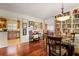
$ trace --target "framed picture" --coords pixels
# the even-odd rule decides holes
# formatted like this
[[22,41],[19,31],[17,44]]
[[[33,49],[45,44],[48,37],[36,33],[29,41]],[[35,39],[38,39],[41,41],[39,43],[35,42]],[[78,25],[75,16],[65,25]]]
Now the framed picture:
[[32,26],[34,26],[34,22],[33,21],[29,21],[29,27]]
[[23,29],[23,35],[27,35],[27,29]]
[[23,23],[22,27],[23,25],[23,35],[27,35],[27,23]]
[[23,23],[23,28],[27,28],[27,23]]

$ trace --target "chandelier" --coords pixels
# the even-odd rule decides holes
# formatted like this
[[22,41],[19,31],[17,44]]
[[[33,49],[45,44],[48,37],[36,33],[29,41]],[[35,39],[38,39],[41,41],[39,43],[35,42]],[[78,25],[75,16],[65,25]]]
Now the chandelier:
[[60,21],[64,21],[70,19],[70,16],[68,15],[64,15],[64,8],[62,3],[62,8],[61,9],[62,11],[60,16],[55,18]]

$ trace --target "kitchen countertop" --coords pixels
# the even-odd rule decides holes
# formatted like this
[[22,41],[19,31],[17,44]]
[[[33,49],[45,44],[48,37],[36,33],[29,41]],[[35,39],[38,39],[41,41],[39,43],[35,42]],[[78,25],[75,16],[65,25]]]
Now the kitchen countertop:
[[0,32],[8,32],[3,30],[1,31]]

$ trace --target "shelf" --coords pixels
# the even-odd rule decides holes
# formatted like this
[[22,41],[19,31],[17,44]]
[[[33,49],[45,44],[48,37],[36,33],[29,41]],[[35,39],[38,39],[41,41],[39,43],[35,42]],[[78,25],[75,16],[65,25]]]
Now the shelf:
[[79,29],[79,28],[73,28],[74,30]]
[[61,23],[57,23],[55,24],[59,24]]
[[79,24],[79,23],[73,23],[74,25]]
[[79,18],[75,18],[74,16],[74,19],[79,19]]
[[68,24],[62,24],[65,25],[71,25],[71,23],[66,23]]
[[76,14],[72,14],[75,15],[79,14],[79,13],[74,13]]
[[64,29],[72,29],[70,28],[61,28]]

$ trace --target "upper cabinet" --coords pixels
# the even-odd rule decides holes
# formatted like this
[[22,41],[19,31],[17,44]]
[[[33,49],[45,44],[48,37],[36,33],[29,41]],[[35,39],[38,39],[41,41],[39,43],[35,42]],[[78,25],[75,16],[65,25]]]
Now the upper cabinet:
[[20,20],[17,20],[17,29],[20,29]]
[[73,12],[73,26],[74,32],[79,33],[79,9],[74,9]]
[[1,31],[5,30],[7,25],[6,20],[8,19],[1,17],[0,18],[0,31]]

